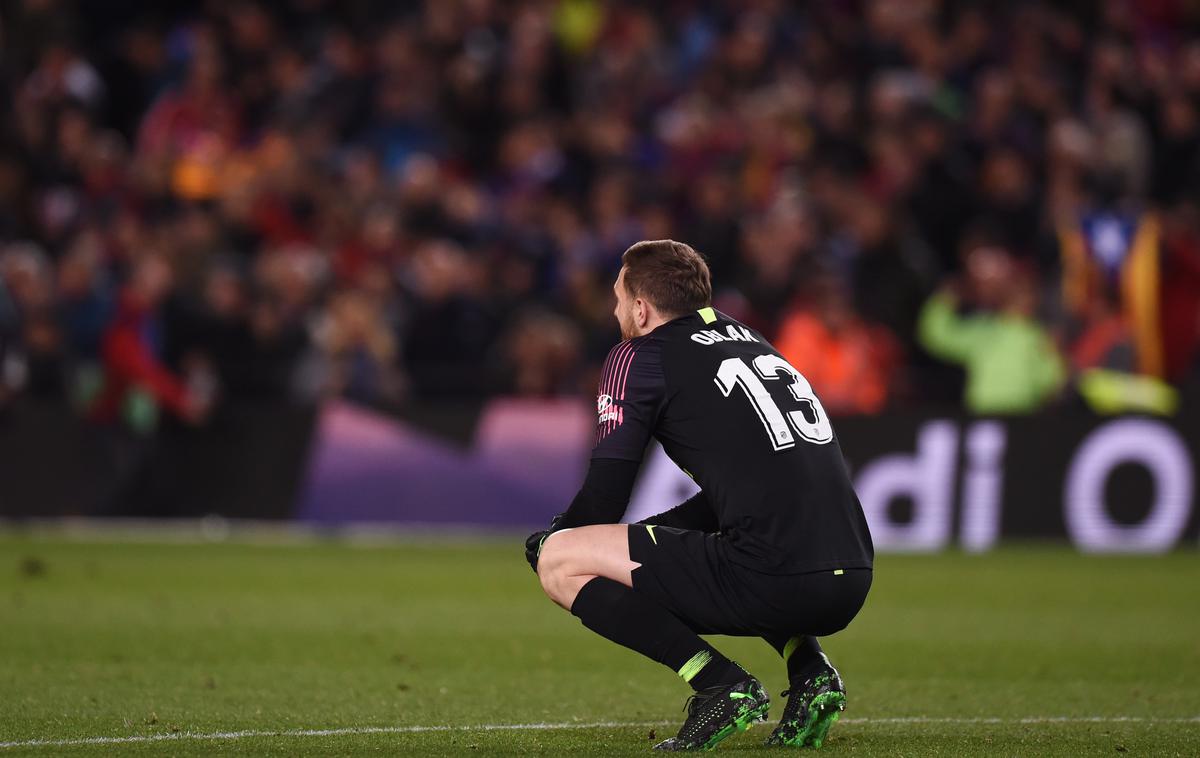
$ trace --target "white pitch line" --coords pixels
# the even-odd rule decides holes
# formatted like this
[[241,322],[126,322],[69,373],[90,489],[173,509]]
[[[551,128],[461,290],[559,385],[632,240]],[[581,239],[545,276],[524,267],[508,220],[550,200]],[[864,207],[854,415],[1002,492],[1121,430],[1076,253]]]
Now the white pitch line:
[[493,724],[460,726],[444,725],[377,727],[351,727],[320,729],[276,730],[248,730],[217,732],[195,732],[185,731],[146,735],[137,735],[118,737],[95,737],[64,739],[36,739],[21,741],[0,742],[0,749],[30,747],[59,747],[85,745],[103,745],[156,742],[182,740],[234,740],[258,737],[314,737],[356,735],[446,732],[578,729],[651,726],[660,723],[618,722]]
[[[607,722],[581,722],[505,724],[394,726],[283,730],[249,730],[214,732],[195,732],[185,731],[156,734],[113,737],[102,736],[65,739],[36,739],[0,742],[0,749],[146,743],[187,740],[235,740],[260,737],[319,737],[357,735],[447,732],[590,729],[597,728],[640,728],[665,725],[672,722]],[[906,717],[850,718],[841,720],[843,724],[866,725],[927,724],[968,724],[1022,725],[1068,723],[1117,723],[1200,724],[1200,716],[1175,718],[1118,716],[1001,718],[997,717],[943,717],[913,716]]]

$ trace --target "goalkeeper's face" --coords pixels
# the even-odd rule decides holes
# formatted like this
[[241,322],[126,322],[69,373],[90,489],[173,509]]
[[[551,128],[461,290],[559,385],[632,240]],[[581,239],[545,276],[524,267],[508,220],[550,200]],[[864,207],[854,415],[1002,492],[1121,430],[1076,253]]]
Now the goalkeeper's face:
[[637,310],[640,299],[631,297],[624,283],[625,270],[623,266],[614,284],[614,291],[616,298],[616,304],[614,314],[620,326],[622,340],[627,340],[640,335],[637,329],[638,314]]

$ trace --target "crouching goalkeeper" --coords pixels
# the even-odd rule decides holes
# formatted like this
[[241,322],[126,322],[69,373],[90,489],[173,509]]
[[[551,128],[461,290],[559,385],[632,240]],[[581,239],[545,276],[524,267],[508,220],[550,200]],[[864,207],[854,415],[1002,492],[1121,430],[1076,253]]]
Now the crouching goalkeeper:
[[[783,656],[790,682],[782,718],[767,744],[819,747],[846,704],[845,686],[816,639],[846,628],[865,602],[872,580],[873,543],[829,419],[807,381],[760,334],[712,308],[710,273],[702,257],[686,244],[663,240],[637,243],[626,251],[614,288],[623,340],[608,355],[598,393],[596,442],[585,481],[567,511],[526,541],[526,554],[548,596],[598,634],[671,668],[695,690],[679,734],[655,746],[660,750],[706,749],[768,715],[769,697],[760,682],[698,635],[717,634],[762,637]],[[646,445],[653,436],[702,491],[681,505],[637,525],[620,525]]]

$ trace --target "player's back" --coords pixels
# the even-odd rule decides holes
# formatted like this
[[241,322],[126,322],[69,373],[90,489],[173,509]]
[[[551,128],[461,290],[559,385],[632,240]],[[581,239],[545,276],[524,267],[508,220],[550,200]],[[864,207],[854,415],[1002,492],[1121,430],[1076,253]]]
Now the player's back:
[[761,335],[710,307],[666,323],[647,336],[649,350],[658,350],[664,387],[654,432],[669,456],[699,483],[716,510],[732,560],[774,573],[869,567],[874,556],[869,533],[829,419],[807,381]]

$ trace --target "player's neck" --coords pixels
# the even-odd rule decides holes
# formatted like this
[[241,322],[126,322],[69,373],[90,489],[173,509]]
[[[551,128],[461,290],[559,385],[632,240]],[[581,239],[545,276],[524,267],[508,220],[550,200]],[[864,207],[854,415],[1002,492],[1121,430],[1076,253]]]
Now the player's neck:
[[655,311],[653,311],[648,314],[647,322],[636,331],[635,337],[645,336],[652,332],[659,327],[673,320],[677,316],[665,316]]
[[634,338],[642,337],[647,335],[666,322],[666,321],[662,319],[649,321],[634,334]]

